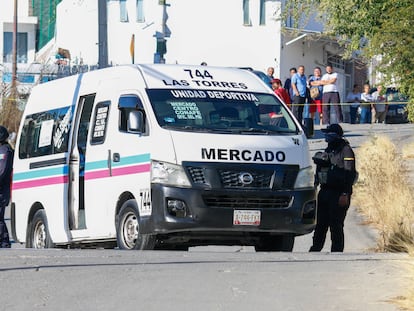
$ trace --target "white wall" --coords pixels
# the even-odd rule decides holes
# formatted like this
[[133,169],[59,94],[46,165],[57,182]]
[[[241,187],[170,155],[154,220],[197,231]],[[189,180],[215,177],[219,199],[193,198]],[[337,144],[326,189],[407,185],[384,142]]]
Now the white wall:
[[209,65],[230,66],[246,66],[265,71],[268,66],[280,67],[280,23],[273,19],[273,14],[279,6],[279,2],[271,1],[266,1],[266,25],[259,25],[259,0],[250,0],[250,10],[251,26],[243,26],[242,0],[215,0],[199,1],[175,0],[169,10],[170,20],[168,24],[172,33],[168,46],[167,61],[171,63],[177,62],[181,63],[198,64],[205,60]]
[[[36,33],[37,17],[28,16],[29,10],[29,1],[25,0],[18,0],[18,32],[28,32],[28,65],[35,60],[35,37]],[[3,61],[3,32],[13,32],[14,6],[14,0],[0,0],[1,3],[0,8],[0,63],[4,62]],[[26,67],[28,66],[18,64],[19,67]]]
[[80,61],[81,57],[88,64],[93,65],[97,63],[98,51],[98,9],[96,0],[92,1],[90,0],[81,2],[69,0],[64,0],[57,6],[56,35],[54,48],[56,53],[58,48],[66,49],[70,51],[72,62]]
[[[1,0],[0,21],[7,22],[13,22],[14,8],[14,0]],[[29,1],[27,0],[18,0],[18,17],[28,17],[29,7]]]

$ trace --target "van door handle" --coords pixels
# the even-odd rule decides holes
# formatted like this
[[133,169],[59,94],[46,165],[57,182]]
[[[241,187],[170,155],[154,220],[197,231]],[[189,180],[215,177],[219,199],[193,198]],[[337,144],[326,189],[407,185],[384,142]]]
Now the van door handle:
[[112,170],[111,155],[111,150],[108,150],[107,167],[108,165],[109,172],[109,176],[112,176]]
[[114,153],[113,156],[113,162],[120,162],[120,154],[118,153]]

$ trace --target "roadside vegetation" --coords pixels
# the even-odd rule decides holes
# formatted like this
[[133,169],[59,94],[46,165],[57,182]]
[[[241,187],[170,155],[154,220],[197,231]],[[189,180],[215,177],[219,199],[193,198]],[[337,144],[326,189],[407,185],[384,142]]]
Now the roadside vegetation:
[[[413,192],[414,186],[409,177],[410,172],[408,168],[410,164],[414,169],[414,143],[404,146],[400,152],[387,136],[374,136],[356,150],[357,168],[359,172],[359,180],[355,187],[354,196],[354,203],[365,217],[367,221],[378,230],[377,251],[386,252],[405,252],[410,254],[410,258],[414,258],[414,196]],[[414,310],[414,285],[407,288],[405,294],[390,300],[404,310]],[[406,264],[408,283],[413,285],[414,275],[414,260],[409,260]]]
[[414,198],[412,186],[409,182],[408,170],[404,160],[410,156],[414,157],[414,146],[410,148],[407,147],[403,153],[399,152],[394,144],[385,136],[373,136],[356,151],[357,165],[357,169],[359,172],[359,180],[355,187],[354,196],[354,203],[366,218],[368,222],[374,226],[378,230],[379,236],[377,247],[378,251],[402,252],[407,252],[410,245],[413,245],[414,237]]

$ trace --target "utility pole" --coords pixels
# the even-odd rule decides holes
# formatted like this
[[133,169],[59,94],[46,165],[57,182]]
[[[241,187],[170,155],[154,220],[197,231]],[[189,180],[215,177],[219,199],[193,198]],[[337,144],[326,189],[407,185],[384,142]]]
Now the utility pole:
[[17,46],[18,24],[18,0],[14,0],[14,7],[13,26],[13,30],[12,51],[12,71],[11,92],[10,96],[11,95],[12,99],[16,99],[17,95]]
[[99,53],[98,60],[99,68],[103,68],[108,67],[108,45],[107,22],[107,0],[98,0],[98,45]]
[[0,125],[4,126],[8,129],[10,133],[17,132],[21,116],[21,112],[18,108],[17,104],[19,99],[17,87],[17,47],[18,25],[18,0],[14,0],[13,32],[12,47],[12,74],[11,87],[10,92],[8,98],[2,103],[0,113]]

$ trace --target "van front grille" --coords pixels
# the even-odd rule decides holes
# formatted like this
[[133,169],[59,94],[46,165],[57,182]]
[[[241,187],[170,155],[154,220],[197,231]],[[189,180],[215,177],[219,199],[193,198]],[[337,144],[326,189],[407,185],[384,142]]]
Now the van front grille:
[[[234,165],[212,164],[205,164],[198,166],[190,165],[186,167],[190,178],[193,184],[204,186],[216,189],[246,189],[289,190],[293,189],[299,169],[297,165],[271,165],[265,166],[251,165]],[[248,175],[250,180],[247,183],[242,177]]]
[[209,207],[237,208],[287,208],[291,205],[292,197],[290,196],[285,196],[257,197],[247,197],[220,195],[204,195],[203,198],[205,205]]

